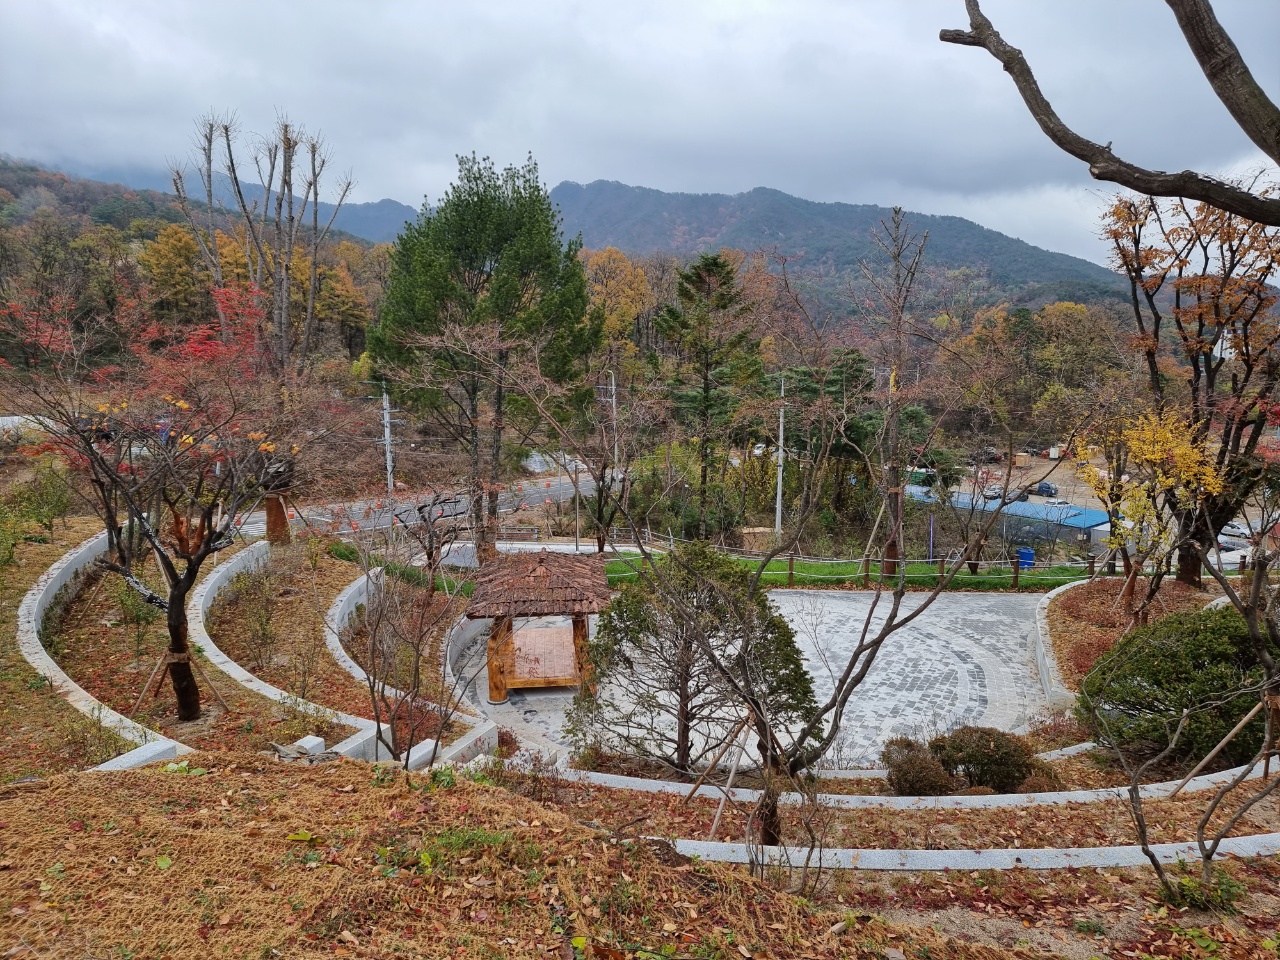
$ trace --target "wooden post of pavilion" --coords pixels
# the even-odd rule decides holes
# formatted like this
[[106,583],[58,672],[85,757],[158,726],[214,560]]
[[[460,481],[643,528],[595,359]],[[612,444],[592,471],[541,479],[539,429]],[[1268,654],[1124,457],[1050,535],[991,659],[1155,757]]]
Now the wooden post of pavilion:
[[572,627],[576,666],[579,678],[580,687],[594,695],[595,689],[593,670],[588,651],[588,624],[586,615],[579,613],[572,618]]
[[488,641],[487,656],[488,699],[491,704],[505,703],[508,699],[508,661],[513,657],[513,619],[509,616],[495,618]]

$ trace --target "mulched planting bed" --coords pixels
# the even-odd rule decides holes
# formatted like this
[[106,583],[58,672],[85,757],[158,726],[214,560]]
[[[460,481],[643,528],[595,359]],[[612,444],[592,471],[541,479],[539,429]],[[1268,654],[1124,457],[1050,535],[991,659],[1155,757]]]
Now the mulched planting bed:
[[[1129,785],[1129,779],[1107,750],[1099,749],[1047,762],[1062,782],[1058,789],[1063,791],[1088,790]],[[610,757],[593,762],[590,768],[593,772],[688,784],[692,788],[697,778],[683,775],[660,764],[632,758]],[[893,794],[887,782],[880,777],[818,777],[816,781],[816,791],[821,794],[837,795],[888,796]],[[1142,783],[1157,783],[1179,778],[1186,772],[1171,768],[1154,768],[1143,778]],[[733,787],[759,789],[762,785],[762,777],[750,771],[742,771],[734,778]],[[708,785],[724,785],[727,781],[727,771],[722,770],[705,781]]]
[[[168,645],[162,617],[138,630],[126,623],[120,600],[120,577],[89,573],[56,622],[46,625],[45,644],[65,672],[89,693],[121,714],[129,715],[156,664]],[[330,745],[355,733],[352,728],[284,706],[243,688],[201,656],[200,667],[228,703],[230,711],[224,710],[205,681],[197,677],[201,690],[202,716],[194,721],[178,723],[171,685],[166,681],[157,696],[144,701],[135,718],[140,723],[196,749],[266,750],[271,742],[288,744],[306,735],[320,735]],[[207,562],[201,576],[207,576],[214,568]]]
[[[327,708],[363,718],[375,719],[368,685],[357,680],[334,660],[324,639],[323,616],[338,594],[363,574],[358,565],[333,558],[318,544],[296,543],[282,548],[274,547],[266,570],[269,580],[258,579],[252,589],[238,589],[237,579],[225,588],[210,609],[208,629],[211,637],[222,651],[255,676],[292,695]],[[434,739],[441,726],[440,717],[427,699],[414,706],[416,725],[414,742]],[[443,746],[453,742],[467,731],[461,724],[447,723],[440,738]],[[406,706],[395,722],[399,742],[407,742],[410,720]],[[382,720],[386,722],[393,704],[382,704]]]
[[24,542],[17,544],[14,563],[0,568],[0,784],[28,776],[41,776],[54,772],[81,769],[99,764],[130,749],[134,746],[68,705],[44,678],[38,675],[21,655],[16,642],[16,614],[23,597],[44,571],[64,554],[101,528],[95,518],[72,518],[67,524],[57,523],[50,543]]
[[[1125,612],[1119,599],[1124,577],[1100,577],[1092,582],[1074,587],[1051,600],[1047,612],[1053,649],[1064,684],[1071,690],[1077,690],[1079,681],[1128,629],[1131,619]],[[1165,577],[1150,608],[1150,623],[1174,613],[1200,609],[1222,593],[1214,584],[1206,583],[1205,589],[1197,589]],[[1136,587],[1136,596],[1140,599],[1145,596],[1146,582],[1140,579]]]
[[198,754],[187,758],[186,772],[164,772],[164,766],[110,774],[58,777],[0,797],[0,940],[29,946],[32,956],[242,957],[303,956],[418,957],[829,957],[1010,958],[1034,953],[958,943],[927,929],[893,926],[835,904],[822,908],[778,892],[730,866],[690,861],[662,844],[649,844],[630,831],[614,837],[510,793],[457,778],[418,779],[419,790],[353,760],[307,767],[278,764],[251,754]]
[[[276,558],[281,548],[275,548],[267,569],[272,578],[263,585],[267,598],[236,590],[241,575],[225,586],[210,609],[207,626],[211,638],[226,655],[260,679],[288,693],[338,711],[366,718],[370,713],[370,695],[366,685],[357,681],[332,659],[324,640],[323,617],[336,596],[361,574],[357,567],[317,553],[314,565],[297,555],[297,544],[282,549],[297,557],[297,564],[280,564]],[[249,623],[252,614],[269,630],[269,638],[256,637]]]
[[[414,616],[421,618],[420,622],[434,625],[422,658],[418,698],[427,703],[451,705],[454,712],[471,716],[476,712],[444,687],[442,669],[443,643],[449,629],[466,608],[467,601],[464,596],[448,596],[438,591],[431,603],[431,608],[424,613],[419,610]],[[344,648],[353,661],[363,669],[368,670],[368,632],[366,626],[355,617],[348,630],[343,631],[341,638]],[[402,657],[397,660],[388,676],[389,685],[403,689],[413,684],[414,665],[411,657]],[[425,603],[425,590],[409,589],[415,605]]]
[[[1136,843],[1126,800],[1116,799],[1083,804],[987,809],[900,810],[883,808],[823,811],[818,817],[828,846],[874,849],[965,849],[1093,847]],[[648,793],[569,781],[555,775],[554,771],[502,769],[498,777],[499,784],[547,805],[612,828],[642,818],[645,831],[659,836],[705,839],[720,801],[698,796],[686,802],[685,795]],[[1153,843],[1192,840],[1195,824],[1209,795],[1192,793],[1170,800],[1147,801],[1146,814]],[[1274,799],[1259,805],[1238,823],[1232,836],[1280,831],[1280,814]],[[727,803],[716,839],[740,840],[751,804]],[[787,838],[797,841],[806,836],[794,806],[784,806]]]

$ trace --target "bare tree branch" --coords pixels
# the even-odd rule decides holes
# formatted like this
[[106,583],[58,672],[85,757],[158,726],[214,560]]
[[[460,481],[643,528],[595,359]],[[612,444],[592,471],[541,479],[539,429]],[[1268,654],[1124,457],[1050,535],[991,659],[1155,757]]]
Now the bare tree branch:
[[[966,0],[970,30],[940,30],[939,38],[942,42],[985,48],[1008,72],[1028,109],[1047,137],[1065,152],[1087,163],[1092,178],[1112,182],[1147,195],[1191,198],[1260,223],[1280,227],[1280,201],[1241,188],[1189,169],[1175,173],[1147,169],[1123,160],[1112,152],[1109,141],[1105,146],[1081,136],[1063,122],[1041,90],[1022,52],[1006,42],[981,10],[979,0]],[[1247,135],[1275,161],[1280,164],[1280,114],[1256,84],[1235,47],[1212,14],[1207,0],[1167,0],[1213,87]]]

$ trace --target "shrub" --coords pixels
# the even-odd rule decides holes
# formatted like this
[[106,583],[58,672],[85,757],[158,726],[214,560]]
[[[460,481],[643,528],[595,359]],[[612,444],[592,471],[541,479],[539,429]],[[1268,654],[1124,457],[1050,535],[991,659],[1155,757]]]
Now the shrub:
[[955,796],[984,796],[995,795],[996,791],[989,787],[983,786],[972,786],[956,791]]
[[1063,789],[1063,783],[1058,775],[1051,765],[1044,761],[1033,757],[1030,764],[1030,773],[1019,786],[1017,793],[1040,793],[1055,792]]
[[900,796],[938,796],[950,793],[957,785],[954,779],[924,744],[906,737],[897,737],[886,742],[881,753],[881,760],[887,771],[887,780],[893,793]]
[[[1078,709],[1082,719],[1092,727],[1095,738],[1139,757],[1155,755],[1166,748],[1185,708],[1193,711],[1171,757],[1186,761],[1207,755],[1257,701],[1255,696],[1238,696],[1209,709],[1205,705],[1224,700],[1233,692],[1262,681],[1262,671],[1252,652],[1244,622],[1233,608],[1174,614],[1126,636],[1082,679]],[[1260,716],[1231,741],[1219,756],[1224,766],[1245,763],[1260,747],[1264,727]],[[1101,724],[1090,708],[1091,704],[1106,722]]]
[[1032,771],[1032,751],[1020,737],[989,727],[963,726],[946,735],[936,737],[929,742],[929,749],[949,774],[963,776],[971,787],[988,787],[998,793],[1013,793]]
[[38,523],[52,535],[55,520],[65,518],[71,506],[71,493],[66,474],[51,462],[44,462],[37,465],[33,478],[16,486],[11,495],[21,515]]

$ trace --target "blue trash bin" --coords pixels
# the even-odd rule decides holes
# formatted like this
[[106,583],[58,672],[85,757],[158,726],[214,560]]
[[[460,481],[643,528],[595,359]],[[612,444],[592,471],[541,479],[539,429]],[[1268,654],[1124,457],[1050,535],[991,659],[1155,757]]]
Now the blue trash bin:
[[1017,560],[1018,564],[1021,569],[1030,569],[1034,567],[1035,559],[1034,549],[1028,547],[1019,547],[1016,551]]

